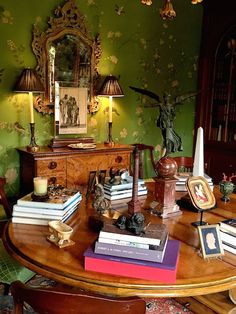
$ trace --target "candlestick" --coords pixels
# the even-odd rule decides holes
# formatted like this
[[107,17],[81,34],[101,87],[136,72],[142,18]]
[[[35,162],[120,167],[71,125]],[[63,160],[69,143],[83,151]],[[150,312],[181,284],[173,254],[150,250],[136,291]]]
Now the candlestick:
[[37,152],[39,150],[39,146],[36,144],[35,137],[35,123],[30,123],[30,128],[31,138],[30,143],[27,147],[27,150],[33,152]]

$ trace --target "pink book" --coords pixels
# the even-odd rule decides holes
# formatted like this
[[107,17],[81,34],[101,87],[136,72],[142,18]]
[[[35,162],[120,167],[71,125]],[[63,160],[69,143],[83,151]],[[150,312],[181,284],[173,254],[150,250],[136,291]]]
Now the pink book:
[[90,247],[85,251],[84,256],[85,257],[84,264],[85,270],[94,271],[113,275],[137,278],[148,280],[152,280],[167,283],[174,283],[176,280],[177,267],[178,263],[180,246],[180,242],[177,240],[168,240],[167,246],[164,258],[162,263],[153,262],[133,259],[121,257],[118,257],[94,253],[93,249]]

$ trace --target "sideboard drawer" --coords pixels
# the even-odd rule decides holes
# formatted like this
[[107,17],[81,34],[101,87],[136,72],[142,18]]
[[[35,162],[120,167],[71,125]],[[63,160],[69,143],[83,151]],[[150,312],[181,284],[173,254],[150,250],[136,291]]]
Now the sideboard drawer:
[[51,159],[37,160],[36,163],[37,172],[39,173],[46,174],[48,173],[49,174],[61,172],[66,172],[66,158],[53,158]]
[[130,165],[129,159],[130,161],[130,154],[121,153],[121,154],[114,155],[112,154],[106,156],[107,160],[107,164],[109,168],[112,167],[125,168]]
[[36,172],[37,176],[43,176],[48,178],[49,185],[50,184],[58,184],[66,186],[66,158],[54,158],[50,159],[38,160],[36,162]]

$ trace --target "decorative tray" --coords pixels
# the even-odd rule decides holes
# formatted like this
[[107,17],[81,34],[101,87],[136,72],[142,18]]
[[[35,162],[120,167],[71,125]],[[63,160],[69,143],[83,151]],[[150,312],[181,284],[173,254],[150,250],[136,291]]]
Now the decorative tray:
[[73,144],[69,144],[68,147],[75,149],[94,149],[96,148],[96,144],[90,143],[77,143]]

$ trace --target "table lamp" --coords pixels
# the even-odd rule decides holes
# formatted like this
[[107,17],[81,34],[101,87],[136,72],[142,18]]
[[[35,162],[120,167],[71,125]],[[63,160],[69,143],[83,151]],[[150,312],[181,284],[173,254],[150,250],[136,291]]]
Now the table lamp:
[[116,77],[112,75],[110,75],[106,77],[102,85],[98,95],[101,96],[105,97],[109,97],[109,109],[108,128],[108,141],[104,143],[110,144],[113,144],[112,133],[112,98],[115,97],[120,97],[124,96],[121,86],[120,86]]
[[30,117],[30,123],[31,139],[30,143],[27,147],[27,150],[33,152],[38,151],[39,147],[36,143],[35,140],[35,129],[34,114],[33,109],[34,111],[33,100],[33,92],[44,92],[44,88],[35,70],[29,68],[25,68],[22,72],[15,86],[14,91],[19,92],[29,93]]

